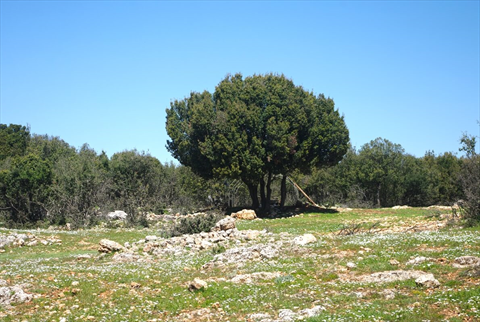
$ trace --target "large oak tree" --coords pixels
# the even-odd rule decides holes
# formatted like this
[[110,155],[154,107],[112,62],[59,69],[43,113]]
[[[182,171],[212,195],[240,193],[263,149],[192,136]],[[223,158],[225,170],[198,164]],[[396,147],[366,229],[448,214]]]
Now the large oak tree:
[[284,76],[275,74],[257,75],[243,78],[241,74],[228,76],[218,84],[213,94],[206,91],[202,93],[192,92],[189,97],[171,102],[167,112],[166,128],[171,140],[167,140],[167,148],[176,159],[204,178],[223,177],[241,179],[248,188],[252,201],[252,207],[268,210],[271,193],[270,186],[274,175],[282,174],[282,206],[285,199],[285,181],[288,175],[296,169],[308,173],[312,167],[333,165],[340,161],[348,149],[349,133],[343,118],[335,108],[333,100],[322,95],[316,95],[298,86]]

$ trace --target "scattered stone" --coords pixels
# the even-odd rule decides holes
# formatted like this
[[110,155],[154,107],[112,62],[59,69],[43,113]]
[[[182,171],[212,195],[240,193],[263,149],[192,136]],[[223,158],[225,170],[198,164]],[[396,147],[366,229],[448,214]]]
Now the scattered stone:
[[213,245],[212,243],[206,240],[202,240],[200,243],[200,248],[201,250],[206,249],[208,249],[212,247]]
[[215,255],[213,259],[202,266],[203,269],[214,267],[220,267],[224,266],[228,264],[236,264],[241,267],[245,262],[250,261],[257,261],[265,259],[271,259],[277,257],[279,253],[279,250],[282,245],[281,241],[280,243],[261,244],[257,244],[250,247],[244,247],[232,248],[223,253]]
[[151,235],[152,236],[147,236],[145,237],[145,241],[146,243],[157,240],[158,238],[157,236]]
[[91,257],[91,255],[87,254],[81,254],[76,257],[78,259],[76,260],[90,259]]
[[471,267],[476,266],[480,266],[480,257],[470,256],[463,256],[459,257],[454,260],[453,267],[460,268]]
[[125,263],[130,262],[135,262],[139,261],[140,257],[140,256],[136,254],[128,253],[120,252],[122,253],[115,253],[113,257],[112,258],[113,261],[117,262],[121,262]]
[[390,259],[389,261],[390,265],[394,265],[396,266],[400,265],[400,262],[398,260],[394,259]]
[[80,283],[77,281],[73,281],[71,284],[71,286],[78,286]]
[[302,320],[313,317],[320,314],[321,312],[327,310],[323,307],[318,305],[309,309],[305,309],[295,312],[290,309],[280,309],[278,312],[278,319],[272,319],[270,314],[266,313],[256,313],[247,315],[247,321],[262,322],[290,322]]
[[224,316],[225,312],[220,308],[212,308],[214,309],[208,308],[202,308],[187,312],[183,312],[176,317],[175,317],[174,321],[183,322],[200,322],[223,321],[230,321]]
[[99,247],[98,251],[102,253],[109,253],[119,251],[124,249],[124,247],[120,244],[114,241],[106,239],[102,239],[99,243],[100,247]]
[[352,269],[357,267],[357,266],[356,264],[352,262],[349,262],[346,264],[347,268]]
[[235,219],[232,217],[225,217],[215,224],[215,225],[212,229],[212,231],[227,231],[235,228]]
[[416,257],[406,262],[406,265],[417,265],[426,261],[429,260],[429,259],[423,256],[418,256],[420,257]]
[[315,316],[320,314],[321,312],[327,310],[323,307],[318,305],[312,308],[308,309],[301,310],[298,314],[299,314],[301,319],[308,318]]
[[253,220],[257,218],[255,211],[250,209],[244,209],[240,211],[232,214],[231,213],[231,217],[238,219],[247,220]]
[[280,310],[279,311],[279,315],[278,313],[279,318],[283,321],[293,321],[297,318],[297,314],[291,310],[289,309],[282,309]]
[[408,209],[412,207],[405,205],[401,206],[397,205],[398,206],[393,206],[392,209]]
[[[13,303],[20,303],[29,302],[33,299],[33,295],[25,292],[22,287],[18,285],[13,285],[15,286],[4,286],[0,287],[0,305],[8,306]],[[2,284],[6,284],[6,282],[4,283],[0,283]]]
[[386,289],[379,293],[383,295],[385,299],[389,300],[394,299],[396,295],[395,290],[391,289]]
[[367,275],[360,276],[351,278],[350,280],[346,280],[349,278],[341,278],[347,282],[354,281],[358,281],[368,283],[386,283],[398,281],[402,281],[412,279],[416,279],[422,276],[427,275],[432,275],[422,271],[418,271],[414,270],[410,271],[400,270],[396,270],[394,271],[389,271],[379,272]]
[[204,281],[198,278],[195,278],[194,281],[189,284],[188,289],[192,292],[197,290],[206,289],[208,286],[207,282]]
[[308,244],[316,242],[317,240],[315,236],[311,234],[304,234],[303,236],[299,236],[294,238],[293,240],[294,244],[302,246],[304,246]]
[[270,314],[266,313],[256,313],[248,315],[248,319],[246,320],[259,321],[270,320]]
[[146,219],[149,221],[158,221],[164,218],[163,217],[162,215],[158,215],[154,213],[147,213],[146,215]]
[[480,265],[476,265],[476,266],[469,267],[460,275],[474,278],[476,278],[480,277]]
[[43,245],[61,244],[61,240],[56,236],[51,236],[44,238],[42,238],[30,233],[25,234],[13,233],[8,234],[8,235],[0,233],[0,249],[4,249],[6,247],[20,247],[25,246],[32,247],[37,245],[40,243]]
[[33,241],[27,243],[26,245],[30,247],[32,246],[36,246],[38,243],[38,241],[37,240],[33,240]]
[[434,278],[434,275],[432,274],[424,274],[416,279],[415,281],[417,285],[429,288],[435,288],[440,286],[440,284],[438,280]]
[[250,231],[248,231],[245,237],[246,240],[253,240],[257,238],[261,233],[260,231],[252,230]]
[[230,281],[236,284],[251,284],[258,280],[265,280],[274,279],[283,275],[282,274],[281,272],[254,272],[256,273],[238,275],[231,279]]
[[123,211],[119,210],[115,210],[117,211],[111,212],[106,215],[107,219],[112,220],[126,220],[128,216],[128,214]]

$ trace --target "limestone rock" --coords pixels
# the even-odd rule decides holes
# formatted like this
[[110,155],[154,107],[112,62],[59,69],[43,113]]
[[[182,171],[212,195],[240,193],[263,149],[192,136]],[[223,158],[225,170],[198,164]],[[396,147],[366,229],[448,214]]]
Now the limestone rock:
[[297,312],[289,309],[280,309],[278,312],[278,319],[272,319],[271,315],[267,313],[256,313],[247,315],[247,320],[255,322],[284,322],[301,321],[315,316],[320,314],[321,312],[327,310],[323,307],[318,305],[308,309],[304,309]]
[[357,266],[356,264],[352,262],[349,262],[345,265],[350,269],[352,269],[357,267]]
[[471,267],[476,266],[480,266],[480,257],[470,256],[463,256],[456,258],[454,261],[453,267],[460,268]]
[[139,260],[140,258],[140,256],[135,254],[129,253],[116,253],[112,258],[113,261],[126,263],[129,262],[135,262]]
[[379,272],[367,275],[357,277],[355,280],[368,283],[386,283],[398,281],[402,281],[412,279],[416,279],[424,275],[429,275],[422,271],[418,271],[414,270],[410,271],[400,270],[395,270],[393,271],[389,271]]
[[225,231],[236,228],[235,227],[235,219],[231,217],[225,217],[215,224],[215,225],[212,229],[212,231]]
[[253,240],[257,238],[261,233],[260,231],[255,230],[251,230],[246,233],[245,238],[247,240]]
[[257,218],[255,211],[250,209],[244,209],[240,211],[232,214],[231,213],[231,217],[244,220],[253,220]]
[[298,317],[296,313],[289,309],[282,309],[280,310],[278,315],[282,322],[283,321],[289,322],[291,321],[295,321]]
[[239,284],[251,284],[256,281],[262,279],[260,280],[274,279],[281,276],[283,274],[279,272],[254,272],[256,273],[248,274],[244,274],[238,275],[233,278],[230,280],[232,283]]
[[123,211],[119,210],[116,210],[116,211],[108,213],[107,216],[108,219],[113,220],[126,220],[128,216],[128,214]]
[[416,279],[415,281],[417,285],[429,288],[435,288],[440,286],[440,284],[438,280],[436,279],[435,278],[433,274],[424,274]]
[[88,259],[92,258],[91,257],[91,255],[89,254],[81,254],[76,256],[77,260]]
[[271,318],[270,314],[266,313],[252,313],[254,314],[250,314],[246,317],[248,317],[248,320],[255,321],[260,321],[258,322],[265,321],[271,321],[270,317]]
[[222,267],[229,264],[235,264],[240,266],[244,263],[248,261],[256,261],[275,258],[279,255],[279,250],[282,246],[282,243],[271,243],[269,244],[257,244],[250,247],[240,247],[232,248],[227,250],[223,253],[215,255],[213,259],[202,266],[203,269],[207,269],[213,267]]
[[102,239],[99,243],[100,247],[99,247],[98,251],[102,253],[108,253],[123,250],[124,248],[122,245],[114,241],[106,239]]
[[31,301],[33,299],[33,295],[31,294],[25,293],[25,291],[20,286],[16,285],[12,286],[4,286],[0,287],[0,305],[9,305],[12,303],[22,303]]
[[302,310],[299,312],[298,313],[302,319],[309,318],[320,314],[321,312],[327,310],[323,307],[318,305],[316,306],[312,307],[314,308],[306,309]]
[[398,260],[394,259],[390,259],[389,261],[390,265],[394,265],[396,266],[400,264],[400,262]]
[[308,244],[316,242],[317,240],[315,236],[311,234],[304,234],[303,236],[299,236],[295,238],[294,238],[293,242],[297,245],[304,246]]
[[153,235],[149,236],[146,236],[145,238],[145,242],[148,242],[155,241],[159,238],[157,236]]
[[189,286],[188,287],[189,291],[194,291],[203,289],[207,288],[208,285],[207,282],[204,281],[198,278],[195,278],[194,281],[190,282]]
[[418,256],[420,257],[416,257],[406,262],[408,263],[405,264],[410,265],[416,265],[424,262],[428,260],[429,259],[423,256]]
[[412,207],[405,205],[403,205],[403,206],[397,205],[398,206],[393,206],[392,209],[408,209]]

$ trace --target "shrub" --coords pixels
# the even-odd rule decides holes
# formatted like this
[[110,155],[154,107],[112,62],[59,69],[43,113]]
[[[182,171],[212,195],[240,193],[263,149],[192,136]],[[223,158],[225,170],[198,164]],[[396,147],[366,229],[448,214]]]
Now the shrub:
[[209,232],[215,225],[218,221],[224,217],[224,216],[220,214],[200,214],[191,216],[186,216],[182,218],[172,227],[169,235],[173,237],[187,234],[194,234],[202,232]]
[[480,220],[480,155],[476,154],[471,156],[464,161],[460,178],[465,198],[459,205],[461,207],[464,217],[469,225],[479,224]]

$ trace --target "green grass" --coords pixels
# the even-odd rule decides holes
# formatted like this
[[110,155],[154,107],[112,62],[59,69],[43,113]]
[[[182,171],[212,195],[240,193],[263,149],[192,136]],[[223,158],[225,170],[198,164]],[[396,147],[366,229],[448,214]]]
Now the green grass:
[[[478,227],[463,229],[454,226],[445,228],[440,231],[371,233],[366,229],[350,236],[337,235],[339,231],[347,225],[362,223],[363,228],[379,221],[382,230],[432,223],[438,220],[430,215],[431,210],[411,208],[395,210],[389,209],[362,210],[340,213],[307,213],[281,219],[269,219],[237,222],[239,229],[264,229],[273,233],[250,242],[234,243],[195,253],[155,258],[143,263],[113,263],[111,254],[99,259],[96,249],[100,240],[106,238],[122,243],[138,241],[148,235],[161,235],[160,231],[153,229],[99,229],[69,232],[29,231],[39,237],[56,236],[62,240],[61,245],[22,247],[10,247],[0,254],[0,278],[7,280],[9,284],[29,283],[28,292],[38,295],[31,303],[16,304],[11,307],[0,307],[0,321],[58,321],[63,318],[68,321],[178,321],[182,315],[203,308],[209,308],[210,320],[245,321],[250,313],[269,313],[274,319],[282,308],[296,311],[321,304],[327,310],[307,321],[459,321],[480,319],[480,285],[478,277],[470,277],[464,274],[465,269],[451,267],[453,260],[459,256],[480,254],[480,236]],[[223,268],[202,269],[203,265],[232,247],[268,243],[270,239],[283,242],[279,257],[269,260],[247,262],[243,265],[233,264]],[[441,287],[431,290],[420,287],[412,280],[384,284],[347,282],[348,278],[376,272],[396,269],[419,270],[431,273],[441,282]],[[272,279],[258,280],[251,284],[234,284],[228,280],[239,274],[249,274],[255,272],[281,272],[282,276]],[[317,242],[303,247],[292,247],[292,238],[305,233],[313,233],[317,238]],[[188,289],[188,283],[197,277],[208,281],[209,288],[191,293]],[[423,255],[430,259],[417,265],[406,265],[407,260]],[[394,291],[395,297],[386,299],[383,293],[386,288]],[[77,260],[79,254],[90,254],[93,258]],[[349,262],[355,263],[355,267],[347,268]],[[392,259],[398,260],[398,264],[391,264]]]

